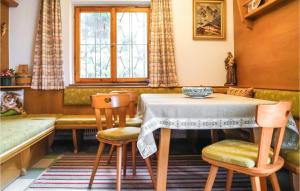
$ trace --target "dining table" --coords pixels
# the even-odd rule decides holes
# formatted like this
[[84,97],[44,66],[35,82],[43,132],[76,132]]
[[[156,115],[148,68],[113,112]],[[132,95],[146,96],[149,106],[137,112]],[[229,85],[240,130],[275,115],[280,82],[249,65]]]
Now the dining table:
[[[140,101],[138,107],[138,113],[143,116],[143,122],[137,144],[138,149],[142,157],[146,158],[157,152],[157,148],[153,133],[157,130],[160,129],[157,169],[156,180],[156,190],[161,191],[165,191],[167,187],[167,176],[171,129],[184,130],[199,130],[222,129],[245,128],[254,128],[259,129],[255,121],[257,105],[264,104],[275,104],[278,102],[274,101],[264,100],[218,93],[214,93],[206,97],[196,99],[182,94],[141,94]],[[289,118],[287,127],[298,135],[296,124],[291,114]]]

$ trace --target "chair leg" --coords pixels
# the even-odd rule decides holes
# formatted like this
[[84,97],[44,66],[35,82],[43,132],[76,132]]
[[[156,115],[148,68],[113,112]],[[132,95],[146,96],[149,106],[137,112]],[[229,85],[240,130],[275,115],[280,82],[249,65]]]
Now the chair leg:
[[212,165],[210,169],[210,170],[207,181],[205,187],[204,191],[211,191],[213,186],[216,175],[218,171],[218,167],[213,165]]
[[260,178],[258,177],[250,177],[251,181],[252,191],[261,191]]
[[272,185],[273,191],[280,191],[280,188],[277,177],[275,172],[270,175],[270,180]]
[[116,191],[121,191],[121,179],[122,163],[122,146],[117,146],[117,161],[116,165],[117,167],[116,182]]
[[227,173],[226,187],[226,191],[230,191],[231,189],[233,177],[233,170],[228,170]]
[[267,184],[266,177],[260,177],[261,190],[263,191],[267,191]]
[[123,176],[126,176],[127,166],[127,145],[125,145],[127,144],[123,145],[123,161],[124,159],[123,164]]
[[132,142],[132,173],[135,177],[136,173],[136,142]]
[[145,159],[145,162],[150,176],[152,183],[154,187],[155,188],[156,188],[156,184],[155,180],[156,182],[152,169],[151,161],[150,157],[149,157]]
[[107,165],[110,164],[111,160],[112,157],[115,149],[115,146],[113,145],[112,144],[109,152],[109,157],[106,163]]
[[89,185],[88,187],[91,188],[92,186],[93,181],[98,167],[102,152],[103,152],[105,144],[104,143],[100,143],[100,145],[99,145],[95,161],[91,176],[90,178]]

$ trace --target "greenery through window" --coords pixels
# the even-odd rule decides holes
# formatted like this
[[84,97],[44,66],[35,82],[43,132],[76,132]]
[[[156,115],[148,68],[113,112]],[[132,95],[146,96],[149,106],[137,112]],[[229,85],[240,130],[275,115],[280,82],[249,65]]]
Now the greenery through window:
[[139,82],[146,81],[148,77],[148,24],[149,18],[148,13],[149,9],[145,8],[89,7],[75,7],[75,82],[79,83],[84,82]]

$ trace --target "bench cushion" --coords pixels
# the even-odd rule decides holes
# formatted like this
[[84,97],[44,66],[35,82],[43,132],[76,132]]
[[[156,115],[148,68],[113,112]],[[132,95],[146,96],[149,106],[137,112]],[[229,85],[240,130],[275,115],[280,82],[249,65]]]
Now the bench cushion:
[[285,162],[291,163],[291,164],[299,166],[300,164],[300,150],[288,149],[282,149],[281,152],[281,156],[284,158]]
[[1,118],[0,135],[0,155],[9,150],[21,144],[31,138],[54,126],[55,120],[57,118],[45,115],[42,116],[38,115],[33,116],[27,115],[21,115],[19,116],[15,116],[3,117]]
[[109,93],[109,92],[118,90],[119,91],[135,91],[139,93],[139,94],[144,93],[179,93],[181,92],[181,88],[161,88],[141,87],[126,87],[122,88],[118,87],[112,88],[113,87],[94,88],[74,87],[69,87],[64,89],[64,105],[90,105],[90,96],[99,93]]
[[255,98],[260,99],[276,101],[284,100],[291,101],[292,103],[292,113],[294,117],[299,119],[300,116],[299,111],[299,103],[300,91],[294,91],[276,90],[258,89],[256,89],[255,92]]
[[125,127],[123,128],[112,128],[100,131],[97,134],[97,138],[102,139],[118,141],[134,139],[137,139],[139,135],[140,131],[140,128],[134,127]]
[[56,119],[55,125],[91,125],[96,124],[96,119],[95,115],[63,115],[60,117]]
[[[253,143],[239,140],[225,140],[213,144],[206,147],[202,150],[202,156],[203,156],[210,159],[218,161],[232,164],[249,168],[251,168],[255,167],[258,154],[258,145]],[[271,151],[270,154],[271,156]]]

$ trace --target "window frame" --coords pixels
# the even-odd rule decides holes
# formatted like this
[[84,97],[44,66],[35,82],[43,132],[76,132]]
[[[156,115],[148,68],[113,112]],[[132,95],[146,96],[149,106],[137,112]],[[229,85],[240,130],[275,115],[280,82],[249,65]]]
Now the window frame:
[[[75,6],[74,9],[74,70],[74,77],[75,83],[133,83],[131,82],[138,83],[143,83],[148,82],[149,76],[149,50],[150,28],[150,7],[118,7],[114,6],[110,7],[106,6],[89,7],[85,6]],[[111,16],[110,29],[110,56],[111,78],[81,78],[80,75],[80,14],[83,12],[110,12]],[[117,40],[117,22],[116,20],[117,12],[143,12],[147,13],[147,73],[147,78],[117,78],[117,48],[116,44]]]

